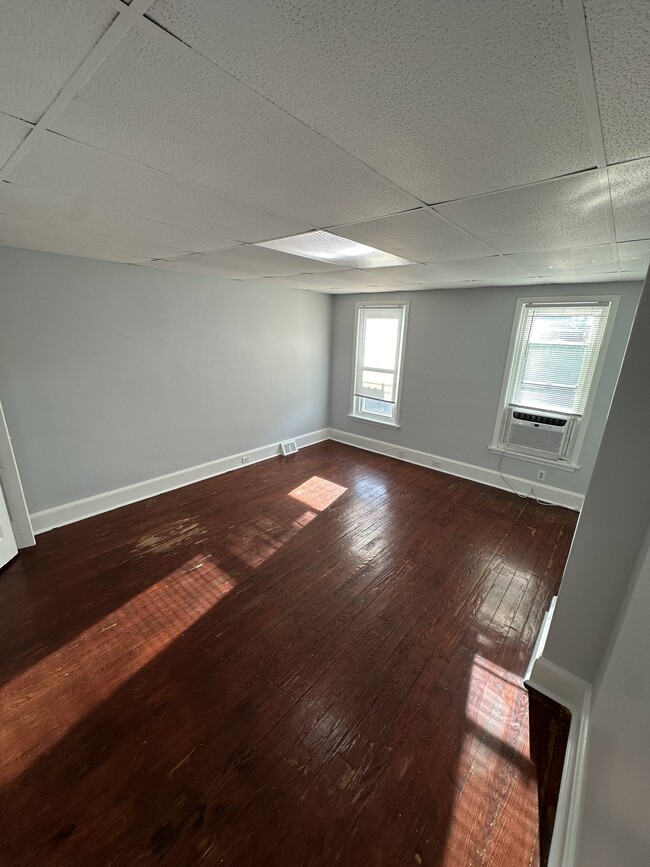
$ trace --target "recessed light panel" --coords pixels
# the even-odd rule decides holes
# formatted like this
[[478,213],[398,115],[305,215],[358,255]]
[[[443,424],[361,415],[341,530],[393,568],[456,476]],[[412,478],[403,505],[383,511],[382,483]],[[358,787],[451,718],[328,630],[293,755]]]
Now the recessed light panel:
[[372,268],[414,264],[411,260],[404,259],[377,249],[330,233],[320,230],[260,243],[258,245],[298,256],[345,265],[350,268]]

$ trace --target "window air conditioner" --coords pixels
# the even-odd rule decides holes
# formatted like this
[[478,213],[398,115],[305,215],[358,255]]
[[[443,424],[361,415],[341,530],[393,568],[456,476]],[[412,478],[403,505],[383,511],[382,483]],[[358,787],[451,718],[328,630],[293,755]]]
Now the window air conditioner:
[[503,442],[507,449],[550,459],[566,460],[572,441],[572,434],[578,418],[574,415],[544,411],[536,411],[510,404],[506,407]]

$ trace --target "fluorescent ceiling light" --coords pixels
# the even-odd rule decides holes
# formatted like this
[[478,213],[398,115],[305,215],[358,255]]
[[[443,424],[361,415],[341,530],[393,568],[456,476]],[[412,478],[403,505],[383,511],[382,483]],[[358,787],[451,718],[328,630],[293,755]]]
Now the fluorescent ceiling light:
[[411,261],[363,244],[320,230],[310,232],[280,239],[258,243],[256,245],[303,257],[345,265],[351,268],[371,268],[415,264]]

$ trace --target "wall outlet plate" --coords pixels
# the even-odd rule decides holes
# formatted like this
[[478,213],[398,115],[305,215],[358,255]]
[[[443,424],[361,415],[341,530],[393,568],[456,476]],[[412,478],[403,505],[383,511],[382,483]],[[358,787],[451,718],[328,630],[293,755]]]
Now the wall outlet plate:
[[537,474],[537,480],[540,481],[544,481],[546,476],[546,470],[542,469],[538,469]]

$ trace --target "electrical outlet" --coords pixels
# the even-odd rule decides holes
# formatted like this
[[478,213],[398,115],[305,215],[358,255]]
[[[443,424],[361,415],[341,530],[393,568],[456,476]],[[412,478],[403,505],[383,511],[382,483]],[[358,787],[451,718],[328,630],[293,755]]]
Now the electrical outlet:
[[544,469],[538,469],[537,476],[537,480],[539,481],[543,481],[545,480],[546,472]]
[[246,455],[241,458],[241,463],[244,464],[248,464],[250,461],[250,456]]
[[439,469],[441,467],[441,463],[440,461],[436,459],[432,459],[431,462],[431,467],[435,469]]

